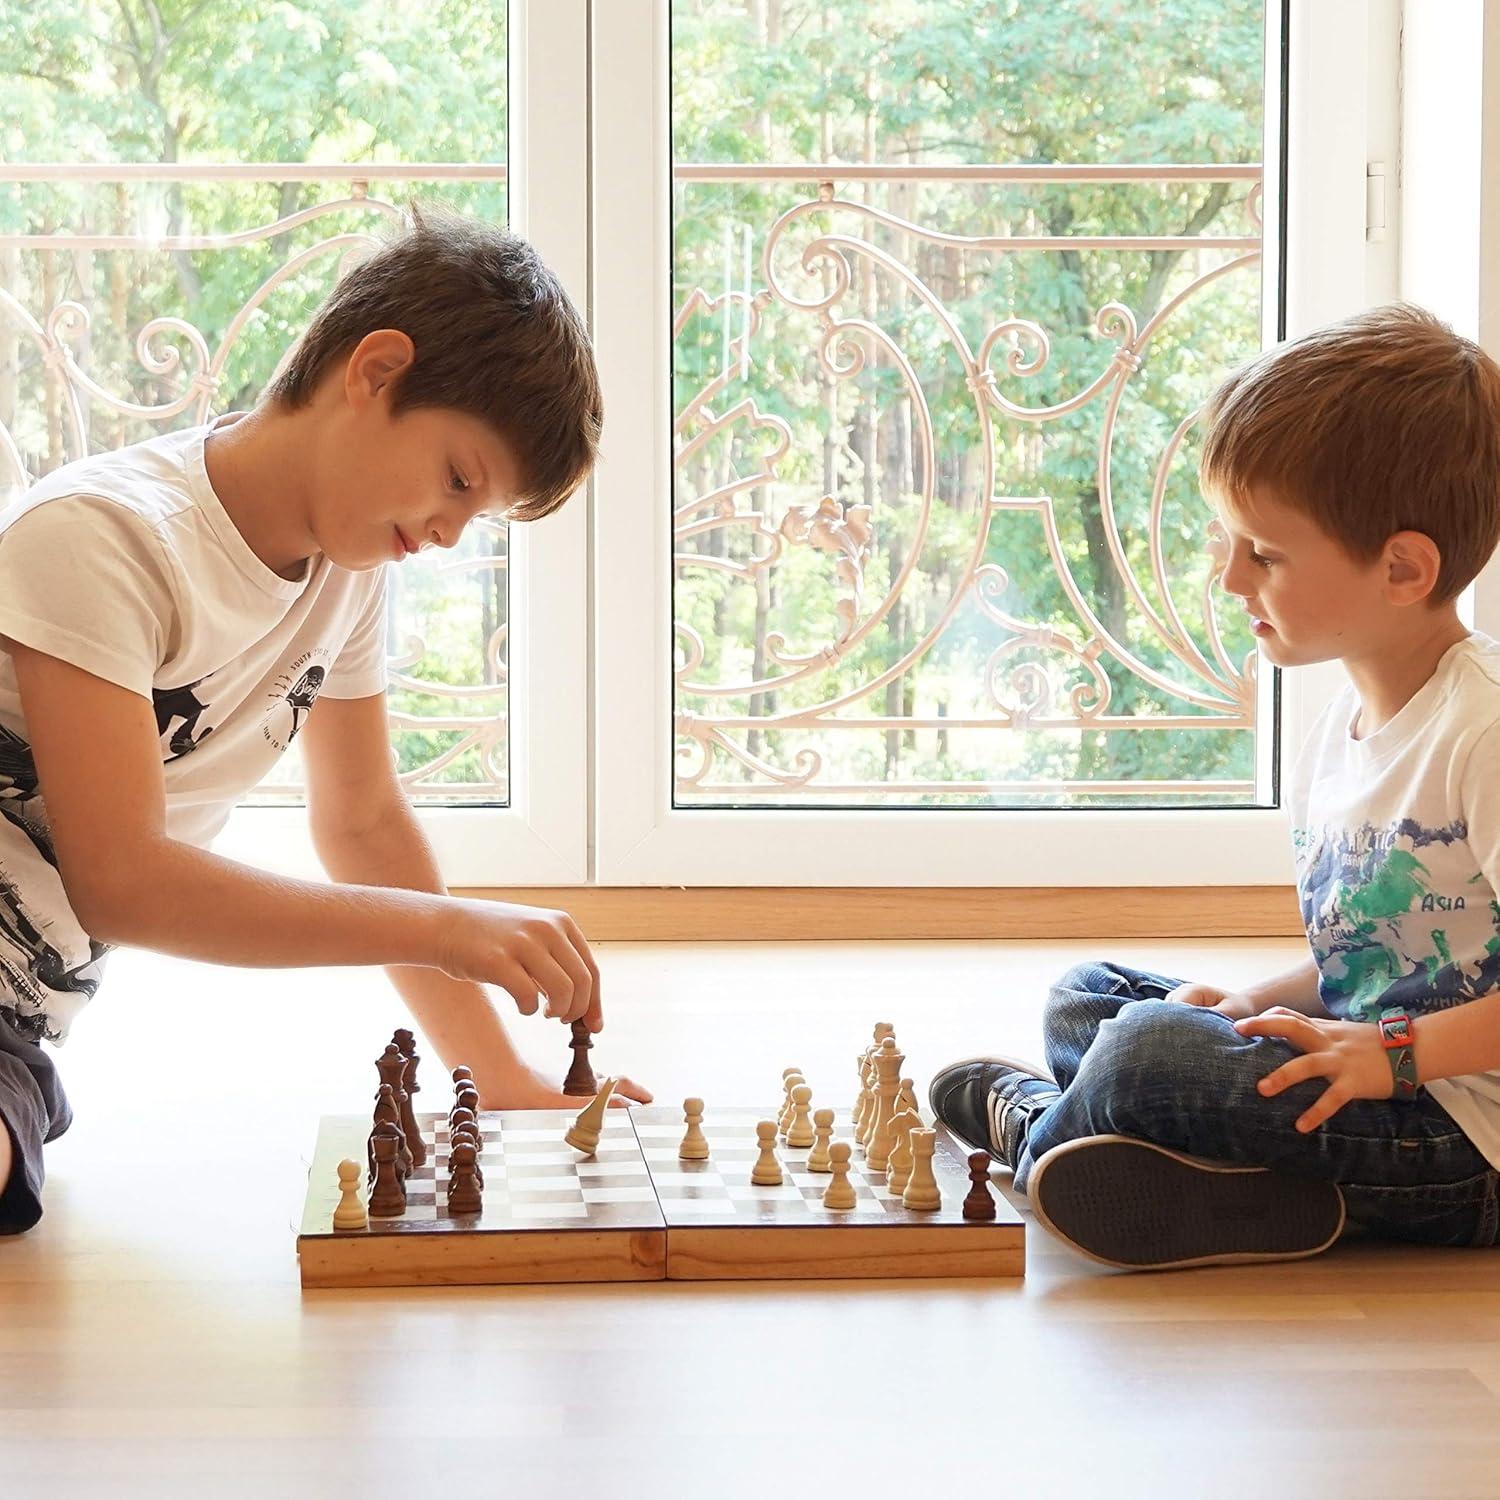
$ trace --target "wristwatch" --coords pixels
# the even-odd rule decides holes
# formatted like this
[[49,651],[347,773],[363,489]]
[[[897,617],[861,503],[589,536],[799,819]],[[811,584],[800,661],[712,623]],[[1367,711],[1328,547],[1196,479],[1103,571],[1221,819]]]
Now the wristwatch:
[[1419,1088],[1413,1050],[1412,1018],[1400,1008],[1390,1008],[1382,1012],[1378,1023],[1394,1082],[1393,1096],[1407,1101],[1415,1097]]

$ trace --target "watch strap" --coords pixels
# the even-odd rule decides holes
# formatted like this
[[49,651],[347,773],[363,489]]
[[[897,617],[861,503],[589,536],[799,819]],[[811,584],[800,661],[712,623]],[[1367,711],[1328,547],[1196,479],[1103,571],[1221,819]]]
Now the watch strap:
[[1392,1072],[1394,1097],[1407,1100],[1414,1098],[1419,1088],[1413,1049],[1413,1038],[1411,1018],[1405,1011],[1395,1008],[1383,1011],[1378,1022],[1382,1040]]

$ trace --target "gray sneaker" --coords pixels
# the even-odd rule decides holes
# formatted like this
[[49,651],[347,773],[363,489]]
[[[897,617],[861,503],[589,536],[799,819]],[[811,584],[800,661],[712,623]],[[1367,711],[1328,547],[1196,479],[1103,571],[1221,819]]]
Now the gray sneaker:
[[1279,1173],[1266,1168],[1192,1157],[1142,1140],[1119,1135],[1097,1135],[1067,1141],[1046,1152],[1034,1165],[1027,1190],[1038,1221],[1075,1249],[1099,1263],[1124,1269],[1163,1269],[1301,1258],[1317,1254],[1335,1243],[1345,1224],[1345,1203],[1336,1183]]
[[1057,1100],[1061,1092],[1050,1075],[1036,1065],[1017,1058],[991,1056],[954,1063],[934,1076],[929,1089],[929,1105],[938,1119],[965,1142],[983,1148],[1004,1165],[1014,1170],[1031,1117]]

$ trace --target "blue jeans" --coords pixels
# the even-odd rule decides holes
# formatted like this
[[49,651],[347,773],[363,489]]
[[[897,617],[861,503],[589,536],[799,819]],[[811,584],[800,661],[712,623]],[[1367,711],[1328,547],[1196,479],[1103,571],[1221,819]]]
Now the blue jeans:
[[1031,1120],[1014,1181],[1023,1190],[1036,1159],[1063,1142],[1094,1134],[1119,1133],[1204,1158],[1263,1166],[1285,1173],[1334,1181],[1342,1188],[1349,1220],[1382,1237],[1450,1246],[1493,1246],[1500,1226],[1499,1174],[1424,1089],[1414,1100],[1353,1100],[1313,1132],[1297,1132],[1295,1122],[1326,1090],[1327,1079],[1313,1078],[1267,1098],[1256,1091],[1258,1080],[1300,1053],[1282,1038],[1242,1036],[1217,1012],[1163,999],[1180,981],[1115,965],[1091,963],[1073,968],[1050,992],[1044,1022],[1045,1059],[1063,1093]]

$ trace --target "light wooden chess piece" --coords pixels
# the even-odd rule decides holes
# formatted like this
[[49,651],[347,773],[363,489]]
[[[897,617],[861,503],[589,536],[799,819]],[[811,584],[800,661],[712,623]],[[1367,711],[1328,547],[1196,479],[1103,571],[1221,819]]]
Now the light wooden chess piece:
[[684,1103],[686,1130],[678,1150],[678,1157],[682,1160],[707,1160],[710,1155],[709,1144],[702,1128],[704,1101],[699,1098],[687,1098]]
[[810,1173],[831,1173],[830,1143],[835,1115],[832,1109],[823,1108],[813,1112],[814,1142],[806,1162],[806,1168]]
[[909,1210],[930,1211],[939,1209],[942,1203],[941,1194],[934,1175],[933,1162],[936,1139],[936,1130],[919,1128],[910,1131],[910,1141],[913,1158],[912,1171],[902,1197],[903,1206]]
[[874,1123],[866,1145],[867,1166],[873,1172],[882,1174],[887,1170],[892,1143],[891,1122],[896,1112],[896,1100],[899,1089],[900,1068],[905,1059],[897,1048],[894,1038],[886,1037],[873,1059],[877,1075]]
[[364,1204],[359,1195],[360,1164],[352,1160],[346,1159],[339,1162],[337,1170],[341,1195],[340,1200],[333,1213],[332,1226],[334,1230],[359,1230],[368,1228],[368,1217]]
[[892,1123],[893,1145],[888,1167],[887,1188],[893,1195],[900,1197],[904,1192],[910,1178],[914,1160],[910,1140],[910,1133],[921,1126],[920,1118],[915,1111],[903,1110],[896,1115]]
[[866,1146],[874,1127],[877,1107],[876,1084],[877,1076],[873,1050],[866,1055],[863,1071],[863,1095],[865,1102],[865,1107],[855,1132],[855,1143],[861,1147]]
[[914,1088],[914,1080],[908,1077],[900,1079],[900,1086],[895,1105],[895,1114],[908,1110],[918,1115],[918,1123],[920,1127],[920,1110]]
[[815,1135],[810,1116],[812,1093],[811,1087],[803,1083],[793,1087],[791,1094],[793,1111],[786,1130],[786,1145],[797,1150],[814,1145]]
[[752,1171],[750,1180],[753,1185],[766,1186],[782,1185],[784,1179],[781,1165],[776,1154],[777,1127],[775,1121],[759,1121],[756,1127],[757,1142],[759,1147],[759,1155]]
[[825,1207],[834,1210],[853,1210],[857,1204],[856,1190],[849,1179],[851,1147],[847,1141],[836,1141],[830,1148],[832,1179],[822,1195],[822,1202]]
[[804,1075],[799,1071],[794,1071],[784,1075],[784,1101],[778,1114],[777,1123],[778,1135],[785,1136],[794,1114],[793,1090],[799,1086],[805,1086],[806,1082]]
[[608,1076],[601,1083],[600,1091],[580,1113],[564,1137],[566,1144],[586,1155],[592,1156],[597,1149],[609,1100],[618,1080]]

